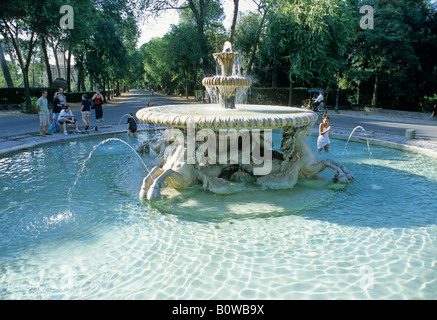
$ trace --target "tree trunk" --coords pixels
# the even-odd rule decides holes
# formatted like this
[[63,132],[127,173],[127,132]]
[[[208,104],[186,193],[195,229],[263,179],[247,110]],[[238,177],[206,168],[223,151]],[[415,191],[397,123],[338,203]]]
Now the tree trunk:
[[6,59],[4,55],[2,42],[0,42],[0,60],[1,66],[4,76],[8,88],[13,88],[14,86],[11,75],[10,74]]
[[276,88],[277,86],[278,73],[279,63],[278,58],[279,54],[277,46],[274,51],[273,61],[272,72],[272,88]]
[[26,107],[29,111],[32,108],[31,103],[30,86],[29,79],[29,72],[28,68],[24,68],[26,69],[22,70],[25,89],[25,93]]
[[198,0],[198,9],[195,4],[196,1],[192,0],[188,0],[188,5],[193,14],[194,18],[196,22],[196,28],[201,52],[202,64],[202,68],[205,76],[212,76],[212,69],[210,63],[210,55],[208,42],[204,31],[206,15],[208,10],[208,2],[203,0]]
[[262,19],[258,28],[254,45],[252,46],[252,50],[250,59],[247,67],[246,74],[247,75],[249,75],[251,71],[251,70],[255,55],[258,45],[262,29],[269,7],[266,7],[263,14]]
[[232,44],[234,34],[237,21],[238,15],[239,0],[233,0],[234,4],[233,18],[231,27],[230,28],[229,40]]
[[49,59],[47,51],[46,40],[44,36],[42,36],[41,39],[41,47],[43,52],[45,64],[46,66],[46,70],[48,82],[48,87],[52,87],[53,83],[53,80],[50,65]]
[[374,90],[373,93],[373,106],[375,109],[377,105],[377,101],[378,85],[378,69],[376,69],[375,74]]
[[356,101],[357,105],[359,105],[360,99],[360,88],[358,85],[357,92],[357,96]]
[[61,78],[61,74],[59,62],[57,51],[57,45],[56,47],[53,43],[52,47],[53,53],[54,53],[56,69],[57,69],[57,78]]
[[66,78],[67,82],[67,91],[70,92],[71,92],[71,51],[72,50],[68,49],[67,66]]
[[103,100],[106,104],[107,100],[106,97],[107,95],[105,83],[105,80],[103,80],[103,90],[101,90],[101,92],[103,96]]
[[293,88],[293,83],[291,79],[291,75],[290,74],[289,90],[289,95],[288,106],[291,107],[292,105]]
[[188,99],[189,98],[188,93],[188,71],[183,72],[185,73],[185,87],[186,99]]
[[14,33],[9,25],[3,20],[7,29],[8,35],[9,35],[16,54],[17,54],[18,61],[23,74],[23,78],[25,86],[26,106],[30,111],[31,106],[30,91],[29,80],[28,76],[29,72],[29,68],[32,58],[34,48],[37,40],[37,35],[33,30],[28,41],[28,50],[25,58],[23,58],[22,52],[20,48],[20,43],[18,33],[14,37]]
[[86,91],[85,83],[84,72],[83,67],[80,65],[76,63],[77,72],[78,72],[77,90],[78,91]]

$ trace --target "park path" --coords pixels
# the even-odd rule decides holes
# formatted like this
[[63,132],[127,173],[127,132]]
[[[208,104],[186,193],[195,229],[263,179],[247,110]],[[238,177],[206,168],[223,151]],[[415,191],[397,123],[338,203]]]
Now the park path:
[[[171,104],[192,103],[193,99],[186,99],[157,94],[152,95],[149,91],[141,89],[133,89],[109,101],[103,105],[103,117],[106,122],[100,123],[95,121],[94,110],[90,117],[92,127],[97,126],[117,125],[125,114],[131,113],[135,114],[140,109],[146,107],[149,100],[155,106]],[[35,133],[39,133],[39,120],[37,115],[31,115],[9,112],[3,112],[0,116],[0,138],[3,138]],[[74,116],[79,122],[79,126],[85,126],[81,120],[80,107],[80,103],[72,103],[71,105]]]

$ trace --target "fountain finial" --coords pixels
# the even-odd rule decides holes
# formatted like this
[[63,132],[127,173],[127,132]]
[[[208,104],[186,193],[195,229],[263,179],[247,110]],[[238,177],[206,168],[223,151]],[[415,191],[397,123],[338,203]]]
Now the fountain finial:
[[224,44],[223,48],[223,52],[232,52],[232,45],[230,41],[225,41]]

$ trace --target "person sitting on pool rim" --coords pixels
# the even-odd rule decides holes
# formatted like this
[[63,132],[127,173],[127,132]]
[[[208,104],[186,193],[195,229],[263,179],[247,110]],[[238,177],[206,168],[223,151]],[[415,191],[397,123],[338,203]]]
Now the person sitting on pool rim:
[[74,118],[73,114],[69,105],[67,105],[64,107],[66,108],[61,111],[59,116],[58,121],[63,127],[64,131],[64,135],[68,135],[66,128],[67,123],[71,123],[75,125],[75,128],[76,132],[80,133],[81,132],[78,128],[77,120],[75,119]]

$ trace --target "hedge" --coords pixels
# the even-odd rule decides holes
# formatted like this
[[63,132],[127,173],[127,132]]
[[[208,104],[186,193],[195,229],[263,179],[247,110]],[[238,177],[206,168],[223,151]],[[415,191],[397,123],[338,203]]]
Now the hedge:
[[[251,87],[249,90],[247,103],[252,104],[260,104],[277,105],[288,106],[289,94],[289,88],[271,88]],[[293,92],[292,103],[295,106],[300,105],[302,101],[307,99],[311,96],[307,88],[296,87],[298,88],[293,88]],[[345,89],[347,90],[341,89],[339,92],[339,106],[351,106],[349,100],[353,90]],[[327,105],[335,106],[336,102],[336,89],[328,90],[328,98]]]
[[[0,104],[15,104],[19,105],[25,102],[25,88],[0,88]],[[83,94],[87,94],[89,100],[96,91],[86,91],[84,92],[65,92],[64,94],[66,97],[68,103],[72,103],[81,102]],[[48,92],[48,101],[51,102],[54,96],[55,92],[57,92],[59,88],[55,87],[50,88],[30,88],[30,96],[38,98],[41,96],[41,92],[44,90]],[[105,91],[101,91],[102,94],[105,95]]]
[[[19,105],[25,102],[25,88],[0,88],[0,104],[15,104]],[[51,87],[53,88],[30,88],[30,97],[40,97],[43,90],[48,91],[48,99],[51,101],[50,99],[59,88]]]

